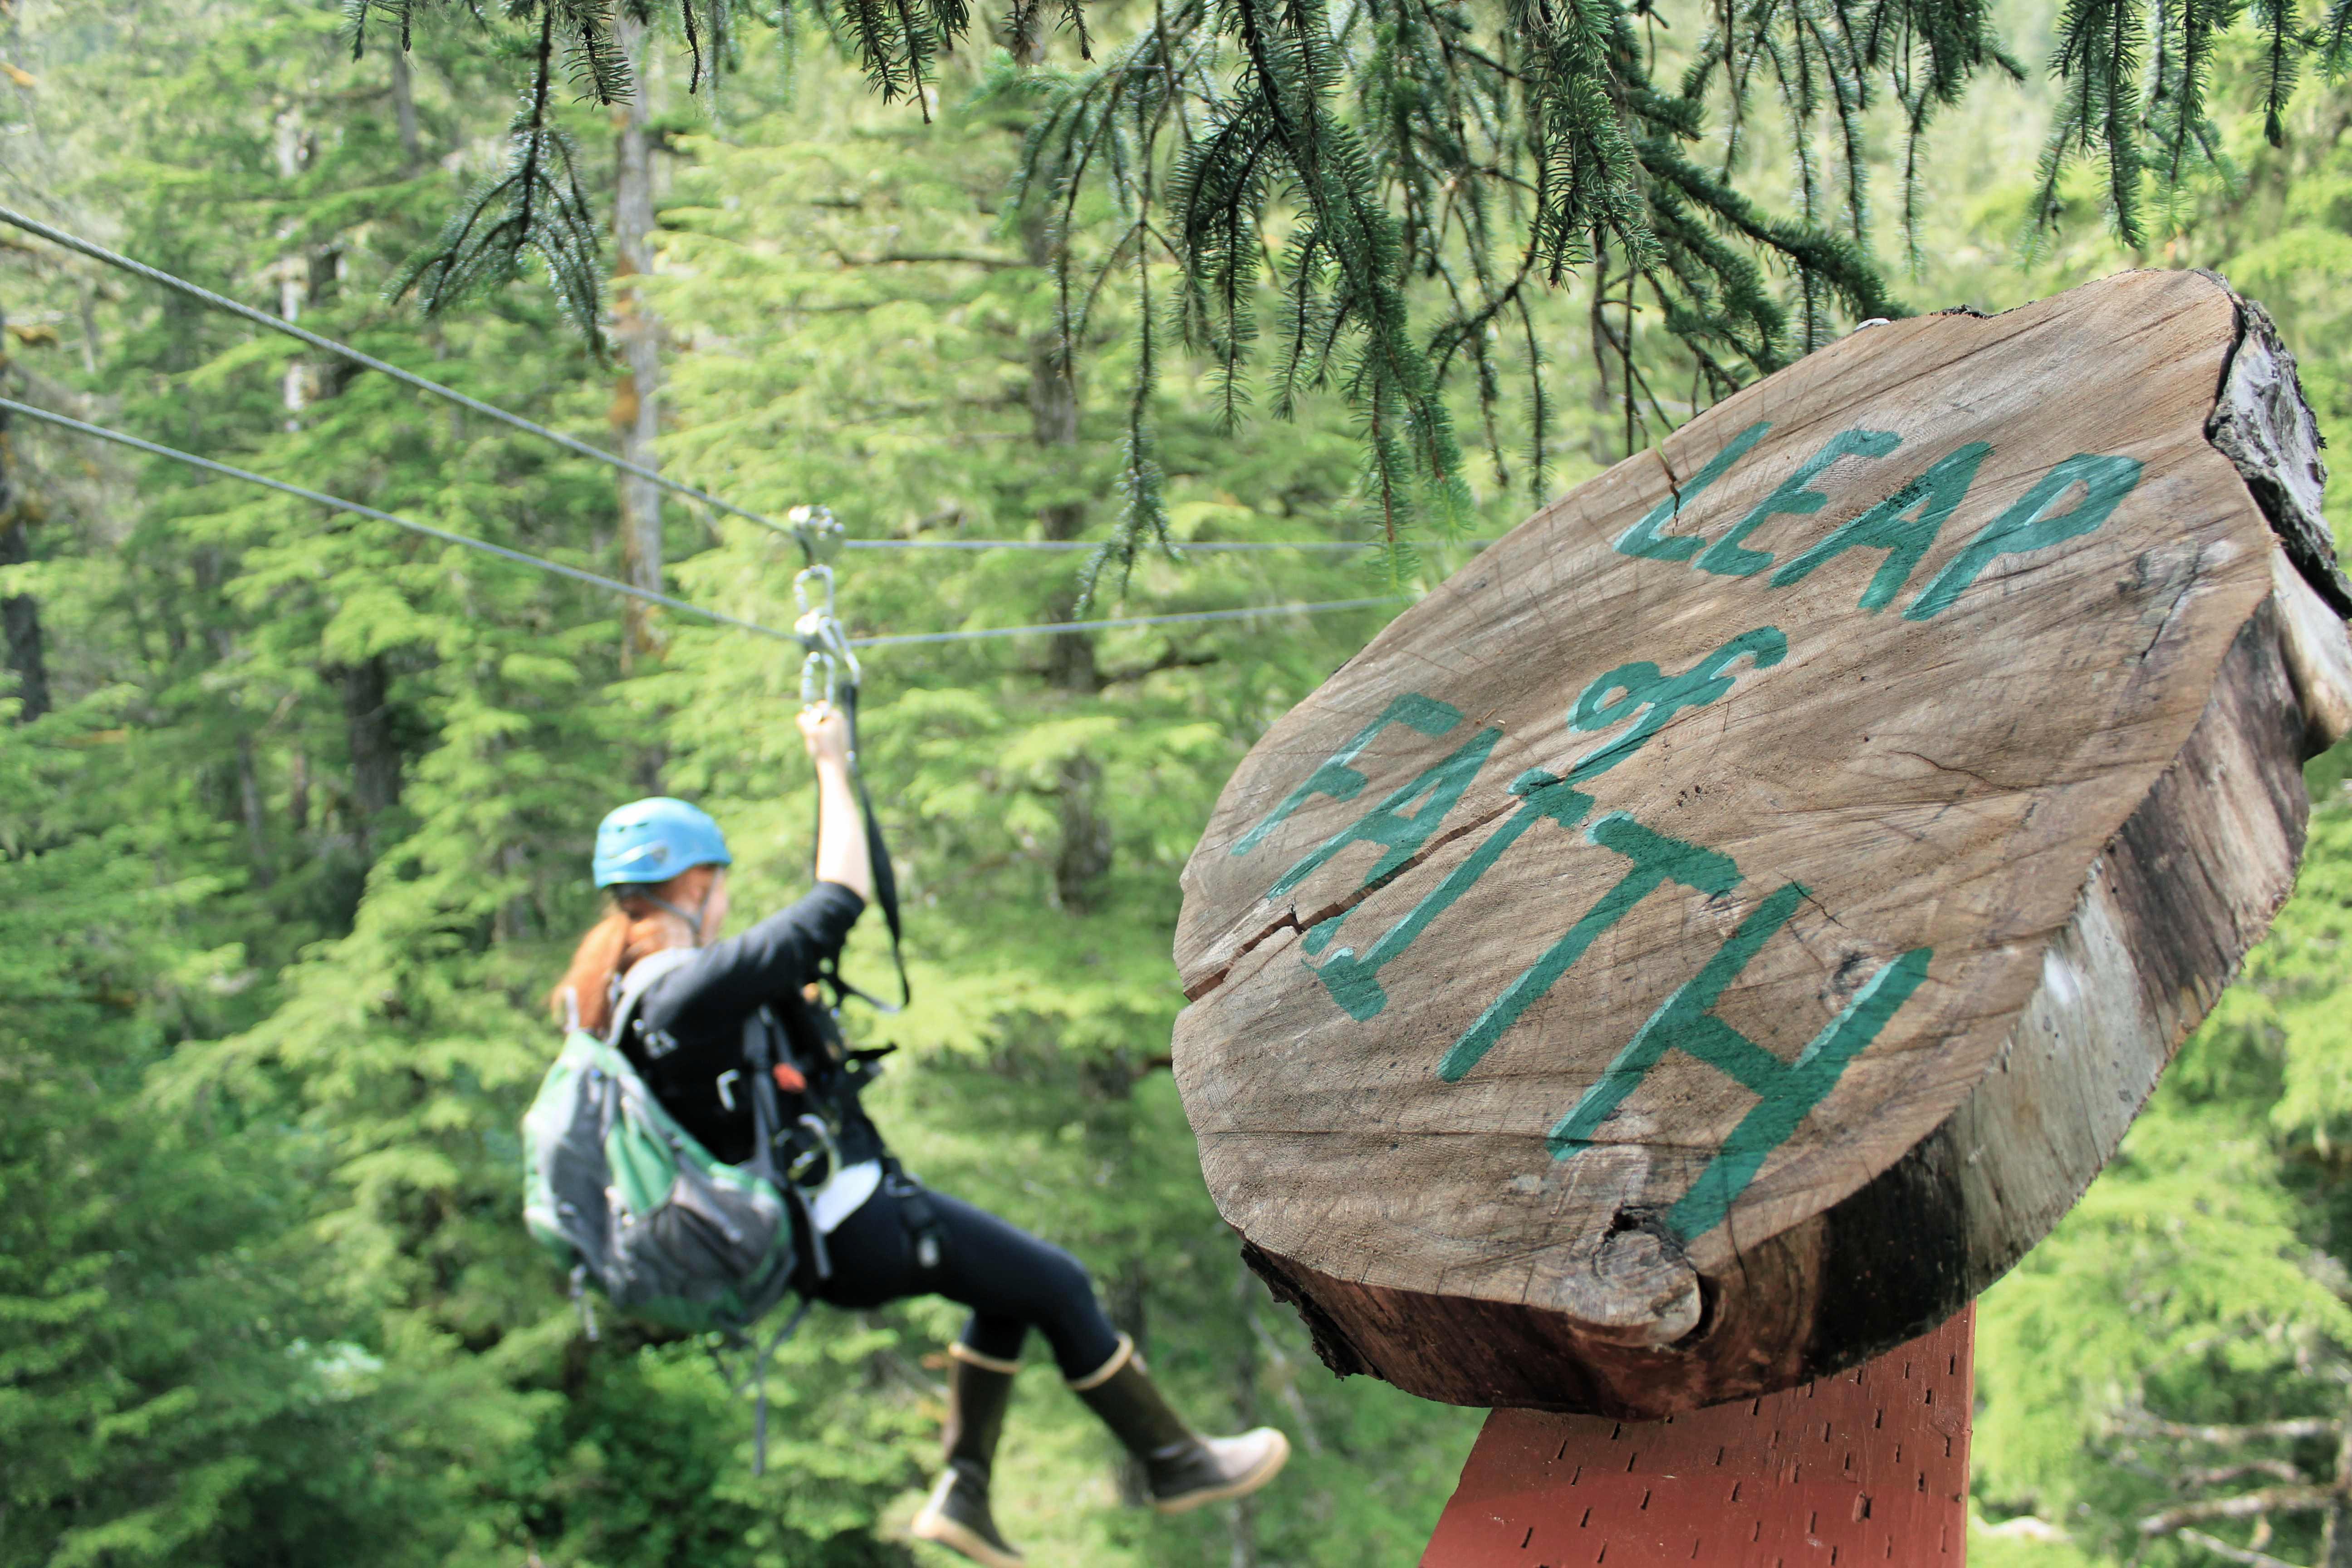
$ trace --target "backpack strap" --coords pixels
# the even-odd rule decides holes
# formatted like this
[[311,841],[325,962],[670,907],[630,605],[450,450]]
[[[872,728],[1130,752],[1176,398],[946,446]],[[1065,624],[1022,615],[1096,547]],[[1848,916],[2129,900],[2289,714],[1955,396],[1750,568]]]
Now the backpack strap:
[[632,966],[623,978],[605,1037],[606,1045],[617,1050],[640,1001],[652,985],[692,959],[696,950],[689,948],[669,948],[649,955]]

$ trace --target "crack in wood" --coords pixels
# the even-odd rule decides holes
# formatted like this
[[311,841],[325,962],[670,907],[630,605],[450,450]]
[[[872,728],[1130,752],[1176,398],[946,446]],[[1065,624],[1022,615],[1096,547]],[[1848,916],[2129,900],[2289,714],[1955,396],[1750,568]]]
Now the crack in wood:
[[1458,826],[1440,830],[1413,855],[1388,875],[1363,884],[1309,917],[1302,920],[1295,904],[1239,945],[1224,963],[1185,990],[1188,1002],[1197,1002],[1217,988],[1234,968],[1260,946],[1285,929],[1301,932],[1351,911],[1372,896],[1412,873],[1448,846],[1498,820],[1518,807],[1518,801],[1507,796],[1500,805]]
[[1910,757],[1926,763],[1938,772],[1958,774],[1976,781],[1999,793],[2007,794],[2020,793],[2025,786],[2003,784],[1974,770],[1945,763],[1920,752],[1899,748],[1890,748],[1893,754]]

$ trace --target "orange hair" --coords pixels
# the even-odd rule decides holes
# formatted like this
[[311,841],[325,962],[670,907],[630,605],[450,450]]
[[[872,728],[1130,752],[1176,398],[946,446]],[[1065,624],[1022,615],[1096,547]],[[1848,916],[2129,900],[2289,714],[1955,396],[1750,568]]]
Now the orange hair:
[[582,938],[563,979],[549,993],[546,1001],[551,1015],[561,1022],[576,1007],[577,1026],[602,1036],[609,1026],[613,982],[641,959],[676,945],[677,918],[644,896],[648,894],[684,908],[698,909],[709,894],[718,868],[711,866],[694,867],[658,885],[614,889],[612,907]]

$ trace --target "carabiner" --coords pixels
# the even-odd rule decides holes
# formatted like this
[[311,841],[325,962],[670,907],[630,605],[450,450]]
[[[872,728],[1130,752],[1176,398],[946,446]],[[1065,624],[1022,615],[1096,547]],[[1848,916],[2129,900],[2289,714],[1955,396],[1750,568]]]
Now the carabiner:
[[813,708],[820,704],[836,705],[839,673],[837,663],[830,652],[812,647],[804,658],[801,676],[801,699],[803,709]]
[[[795,575],[793,586],[796,601],[804,619],[813,613],[820,609],[829,618],[835,614],[834,601],[835,580],[831,566],[821,563],[812,563]],[[822,604],[814,606],[811,602],[810,584],[813,581],[822,585]]]
[[845,683],[854,692],[862,679],[862,670],[834,608],[835,576],[830,566],[815,564],[803,570],[794,579],[794,595],[802,611],[793,630],[809,651],[803,667],[802,685],[803,706],[821,700],[838,705],[840,688]]
[[804,708],[821,701],[838,707],[845,684],[854,692],[862,679],[862,670],[834,606],[835,577],[829,565],[814,564],[804,569],[794,578],[794,594],[802,613],[794,625],[795,633],[808,651],[802,669],[802,698]]

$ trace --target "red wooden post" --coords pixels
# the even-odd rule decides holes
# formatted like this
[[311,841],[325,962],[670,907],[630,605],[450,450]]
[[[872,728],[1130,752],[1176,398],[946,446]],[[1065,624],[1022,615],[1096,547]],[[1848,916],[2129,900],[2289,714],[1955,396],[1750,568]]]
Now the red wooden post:
[[1648,1424],[1504,1409],[1490,1415],[1422,1561],[1422,1568],[1657,1568],[1697,1563],[1711,1568],[1809,1568],[1894,1563],[1906,1568],[1960,1568],[1965,1562],[1973,1306],[1933,1331],[1856,1369],[1762,1397],[1698,1409]]

